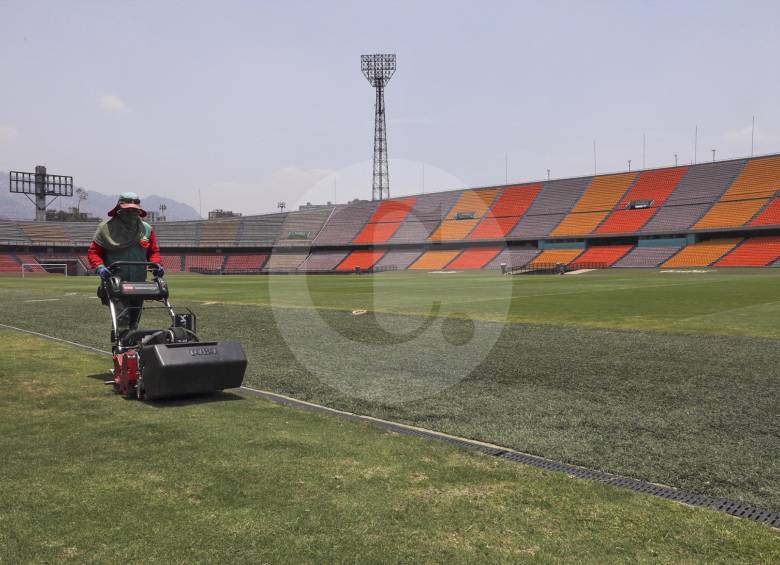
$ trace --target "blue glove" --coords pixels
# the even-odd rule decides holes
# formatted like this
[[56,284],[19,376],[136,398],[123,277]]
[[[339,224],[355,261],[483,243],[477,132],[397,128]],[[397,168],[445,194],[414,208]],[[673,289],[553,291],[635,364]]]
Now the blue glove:
[[102,265],[98,267],[96,271],[99,276],[103,279],[108,279],[111,275],[110,271],[106,267]]
[[160,278],[164,277],[165,272],[164,268],[160,265],[159,268],[155,269],[153,273],[155,277]]

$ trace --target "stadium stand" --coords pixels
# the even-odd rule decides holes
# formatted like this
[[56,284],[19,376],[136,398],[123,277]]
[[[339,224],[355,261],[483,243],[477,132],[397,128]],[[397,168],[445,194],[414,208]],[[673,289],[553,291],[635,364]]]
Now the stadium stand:
[[474,229],[493,201],[499,193],[500,189],[483,189],[461,192],[460,196],[443,221],[430,237],[430,241],[443,241],[464,240],[469,233]]
[[731,250],[743,240],[740,238],[726,238],[722,239],[715,239],[698,242],[685,247],[661,265],[663,268],[682,267],[705,267],[712,264]]
[[289,252],[273,251],[261,270],[269,272],[295,272],[308,255],[308,252],[299,251]]
[[298,269],[299,271],[314,272],[332,271],[342,262],[349,251],[318,251],[314,250],[303,262]]
[[481,269],[497,256],[503,249],[499,247],[493,247],[489,248],[475,248],[467,249],[451,262],[446,268],[456,270],[466,270]]
[[371,250],[354,250],[338,266],[336,270],[341,271],[353,271],[357,268],[363,270],[367,270],[373,267],[377,262],[385,253],[385,251]]
[[510,232],[532,204],[542,187],[542,183],[536,183],[529,185],[511,186],[504,190],[484,216],[481,222],[468,238],[478,240],[487,239],[503,239]]
[[571,211],[551,233],[552,236],[564,236],[583,235],[591,233],[604,219],[625,194],[635,181],[638,173],[624,173],[595,177],[590,184],[580,199]]
[[409,268],[413,270],[440,270],[445,268],[455,257],[461,253],[461,250],[433,250],[426,252],[413,263]]
[[769,202],[767,206],[763,209],[751,223],[751,226],[776,225],[780,225],[780,196],[776,196],[773,200]]
[[8,253],[0,253],[0,272],[6,272],[20,273],[20,264],[12,254]]
[[208,220],[203,222],[200,243],[201,246],[221,247],[227,247],[233,245],[237,238],[240,225],[240,218],[228,218],[230,219]]
[[[498,268],[502,262],[514,267],[535,263],[604,264],[616,267],[761,266],[778,264],[773,238],[780,237],[780,155],[679,167],[497,187],[433,193],[376,202],[356,201],[351,204],[305,211],[211,220],[154,223],[165,256],[163,264],[169,272],[193,269],[274,272],[349,270],[356,268],[431,269]],[[0,220],[0,244],[5,257],[3,268],[11,268],[17,254],[53,261],[83,257],[97,227],[97,222],[34,222],[27,220]],[[459,250],[421,250],[426,241],[458,242]],[[708,230],[710,240],[684,246],[697,230]],[[593,233],[601,237],[588,239],[588,248],[567,249]],[[468,247],[467,242],[484,241],[490,248]],[[382,245],[382,251],[354,249]],[[307,260],[312,244],[317,251]]]
[[657,267],[679,251],[680,247],[668,246],[660,246],[658,247],[636,247],[625,256],[614,264],[613,267],[620,268],[652,268]]
[[167,272],[184,272],[184,257],[181,255],[161,254],[162,261],[162,265]]
[[199,245],[202,226],[203,222],[188,221],[184,222],[159,222],[152,225],[159,243],[161,247],[172,246],[186,247]]
[[425,241],[447,215],[450,209],[462,191],[437,193],[418,196],[411,212],[396,232],[390,239],[389,243],[417,243]]
[[287,213],[280,213],[276,214],[272,214],[253,216],[245,216],[240,219],[240,225],[237,240],[238,245],[268,246],[273,245],[279,238],[282,227],[287,217]]
[[422,253],[422,249],[391,249],[376,263],[376,268],[403,270],[407,269]]
[[360,201],[352,204],[336,207],[320,232],[314,240],[314,246],[338,245],[349,244],[363,228],[374,213],[378,205],[377,201]]
[[482,217],[498,194],[501,189],[495,188],[493,189],[484,189],[463,191],[455,204],[447,214],[446,219],[451,220],[457,220],[461,214],[469,214],[474,218],[478,218]]
[[329,207],[313,210],[289,212],[282,226],[277,245],[286,246],[310,246],[312,242],[319,233],[332,211],[333,207]]
[[581,266],[586,267],[589,265],[602,264],[606,267],[610,267],[627,254],[634,246],[631,244],[623,244],[621,245],[595,245],[588,248],[574,261],[570,264],[574,268]]
[[405,197],[405,198],[383,201],[378,207],[370,219],[368,223],[403,222],[413,209],[417,201],[417,197]]
[[225,256],[216,254],[187,254],[185,257],[185,270],[190,271],[221,271],[225,260]]
[[460,220],[447,220],[443,221],[430,237],[430,241],[446,241],[465,240],[467,235],[472,231],[477,224],[479,220],[475,219],[464,219]]
[[757,237],[751,237],[747,239],[718,261],[714,266],[721,267],[762,267],[770,265],[780,258],[780,236],[761,236]]
[[56,222],[20,222],[20,228],[24,233],[32,242],[69,244],[71,241],[68,235],[66,234],[62,223]]
[[[664,204],[688,170],[688,166],[675,168],[646,171],[641,173],[635,184],[622,199],[617,207],[596,230],[595,233],[602,234],[615,233],[630,233],[638,231],[653,217],[660,207]],[[641,202],[647,203],[647,207],[640,208],[632,207]]]
[[546,249],[529,263],[532,266],[546,264],[558,264],[567,265],[583,253],[584,249],[566,249],[555,248],[551,249]]
[[353,243],[360,244],[370,244],[383,243],[389,240],[395,233],[414,207],[417,199],[413,197],[394,200],[385,201],[380,204],[370,219],[369,222],[353,241]]
[[19,227],[19,223],[11,220],[0,220],[0,241],[21,242],[28,242],[29,238],[23,233]]
[[260,272],[269,254],[261,253],[259,254],[232,254],[228,255],[223,270],[226,274],[235,273]]
[[41,267],[34,255],[28,254],[16,254],[20,265],[20,270],[23,264],[27,266],[27,271],[30,272],[44,273],[47,271],[42,267]]
[[508,235],[512,238],[524,238],[531,239],[547,236],[560,222],[580,198],[592,181],[592,177],[551,181],[545,182],[540,192],[526,213]]
[[775,156],[750,160],[720,199],[694,227],[694,229],[711,229],[742,226],[747,223],[761,210],[780,187],[780,156]]
[[67,222],[63,224],[64,230],[69,239],[76,245],[84,245],[88,246],[92,241],[99,224],[99,222]]
[[690,167],[687,174],[683,177],[665,203],[640,231],[640,233],[681,233],[686,231],[705,214],[714,202],[718,200],[745,165],[745,160],[737,160],[724,162],[703,164]]
[[535,248],[509,247],[504,249],[492,260],[483,267],[485,269],[499,269],[502,263],[506,264],[508,268],[519,267],[523,267],[532,261],[541,251]]
[[387,222],[383,223],[373,223],[367,224],[361,232],[352,242],[356,244],[370,244],[370,245],[387,242],[393,236],[400,226],[401,222]]

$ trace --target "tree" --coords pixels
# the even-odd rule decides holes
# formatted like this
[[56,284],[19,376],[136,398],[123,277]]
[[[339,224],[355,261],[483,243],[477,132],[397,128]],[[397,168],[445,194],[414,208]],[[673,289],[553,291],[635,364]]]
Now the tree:
[[88,196],[88,192],[86,191],[82,188],[77,188],[75,192],[76,192],[77,198],[77,204],[76,211],[78,216],[80,213],[80,205],[82,201],[86,200]]

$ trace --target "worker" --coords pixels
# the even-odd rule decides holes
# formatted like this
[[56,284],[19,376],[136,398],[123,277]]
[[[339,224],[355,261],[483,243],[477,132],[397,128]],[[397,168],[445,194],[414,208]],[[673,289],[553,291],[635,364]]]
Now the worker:
[[[100,223],[88,252],[89,264],[102,279],[107,280],[112,274],[107,267],[118,261],[136,261],[157,263],[159,267],[154,270],[155,277],[161,277],[165,274],[155,232],[150,225],[140,219],[147,215],[140,205],[140,198],[134,192],[126,192],[121,194],[115,207],[108,212],[109,219]],[[140,318],[143,299],[135,298],[119,301],[118,306],[117,330],[123,331],[136,329]],[[124,265],[119,267],[116,273],[125,281],[145,281],[147,270],[145,266]]]

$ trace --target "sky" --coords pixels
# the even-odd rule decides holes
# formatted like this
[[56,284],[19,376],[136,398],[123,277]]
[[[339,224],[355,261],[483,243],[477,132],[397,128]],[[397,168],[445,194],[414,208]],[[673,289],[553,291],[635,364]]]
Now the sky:
[[566,177],[625,170],[667,165],[713,160],[749,156],[755,115],[755,154],[780,152],[779,2],[582,2],[435,2],[90,1],[0,1],[0,171],[29,170],[43,163],[51,173],[72,175],[77,186],[109,194],[128,190],[178,199],[204,213],[215,207],[248,213],[274,212],[280,200],[293,210],[299,203],[371,198],[371,160],[373,153],[374,91],[359,70],[361,53],[396,53],[398,70],[385,91],[392,196],[541,179]]

